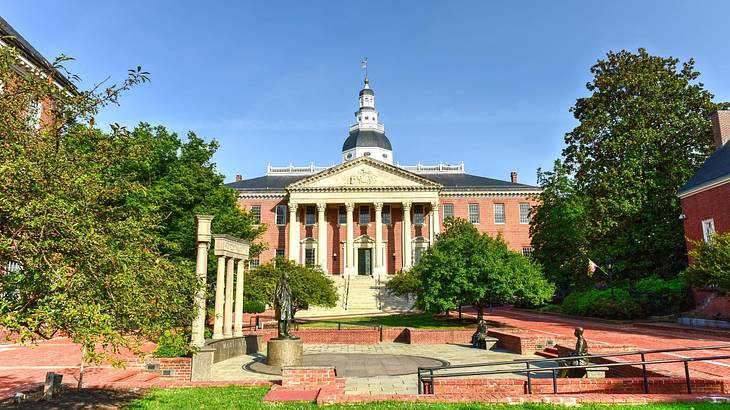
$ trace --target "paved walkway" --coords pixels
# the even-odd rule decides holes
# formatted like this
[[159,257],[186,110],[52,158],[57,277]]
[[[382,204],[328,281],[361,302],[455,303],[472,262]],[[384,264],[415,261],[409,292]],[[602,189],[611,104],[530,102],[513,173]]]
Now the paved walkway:
[[[322,355],[327,354],[352,355],[359,360],[365,355],[372,355],[374,359],[374,364],[385,355],[392,356],[394,361],[403,356],[413,356],[438,359],[453,364],[480,363],[484,362],[507,361],[523,358],[534,358],[538,356],[524,356],[501,350],[489,351],[474,349],[466,345],[441,344],[433,345],[411,345],[395,343],[383,343],[376,345],[325,345],[321,344],[305,345],[304,350],[305,355]],[[348,377],[338,372],[338,376],[346,377],[345,394],[395,394],[400,393],[417,394],[417,386],[416,365],[407,375],[393,376],[382,375],[367,377]],[[255,360],[262,360],[265,355],[248,355],[220,362],[214,365],[213,376],[215,380],[242,380],[254,379],[263,377],[273,381],[281,377],[254,373],[241,368]],[[516,374],[507,374],[500,377],[520,377]],[[506,366],[496,366],[495,368],[509,368]]]

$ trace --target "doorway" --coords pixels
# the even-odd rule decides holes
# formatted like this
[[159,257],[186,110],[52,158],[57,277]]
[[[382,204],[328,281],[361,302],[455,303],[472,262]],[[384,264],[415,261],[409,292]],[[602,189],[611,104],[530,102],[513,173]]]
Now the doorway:
[[359,248],[358,251],[358,275],[372,275],[372,269],[371,254],[372,250],[367,248]]

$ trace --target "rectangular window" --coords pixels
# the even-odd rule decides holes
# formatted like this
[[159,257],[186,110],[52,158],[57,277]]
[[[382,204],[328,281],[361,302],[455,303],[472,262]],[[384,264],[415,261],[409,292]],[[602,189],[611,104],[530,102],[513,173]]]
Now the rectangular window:
[[255,225],[256,224],[260,224],[261,220],[261,206],[259,205],[252,205],[251,208],[251,213],[253,217]]
[[711,242],[712,236],[715,232],[714,219],[708,219],[702,221],[702,226],[703,238],[706,243],[710,244]]
[[275,252],[275,257],[284,257],[285,255],[285,249],[276,249]]
[[260,264],[258,256],[253,258],[249,259],[249,269],[253,269],[257,268]]
[[366,225],[370,223],[370,207],[366,205],[360,205],[360,225]]
[[522,255],[527,257],[531,257],[532,256],[533,248],[532,246],[527,246],[529,247],[522,247]]
[[287,210],[287,206],[285,205],[277,205],[276,208],[276,225],[281,226],[286,225],[287,221],[287,215],[286,217]]
[[316,250],[313,248],[306,248],[305,251],[305,266],[310,267],[311,267],[315,266]]
[[424,209],[423,205],[414,205],[413,208],[413,220],[415,225],[423,225],[424,223]]
[[425,248],[418,246],[417,245],[414,249],[414,265],[416,265],[418,264],[425,249]]
[[495,203],[494,206],[494,223],[497,224],[504,224],[506,220],[505,215],[505,204],[501,203]]
[[316,220],[316,211],[315,206],[306,206],[305,211],[305,225],[314,225]]
[[468,205],[469,215],[469,221],[474,224],[479,224],[480,222],[480,209],[479,204],[470,204]]
[[347,214],[346,207],[344,206],[339,206],[338,213],[338,223],[341,225],[345,225],[347,222]]
[[383,205],[382,214],[382,223],[384,224],[388,224],[388,225],[392,223],[391,214],[391,209],[390,205]]
[[443,213],[443,217],[444,219],[449,218],[454,216],[454,211],[453,204],[444,204]]
[[530,222],[530,212],[531,208],[529,203],[520,203],[519,205],[520,219],[520,223],[523,224],[529,224]]

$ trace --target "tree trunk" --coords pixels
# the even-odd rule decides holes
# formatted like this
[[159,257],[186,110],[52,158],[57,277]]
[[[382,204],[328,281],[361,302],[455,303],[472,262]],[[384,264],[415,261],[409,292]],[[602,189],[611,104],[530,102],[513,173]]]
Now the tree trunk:
[[483,319],[483,306],[481,302],[480,302],[476,304],[477,310],[477,321],[479,321]]
[[85,368],[86,353],[87,351],[85,344],[82,348],[82,354],[80,368],[79,377],[77,386],[78,390],[83,388],[83,379]]

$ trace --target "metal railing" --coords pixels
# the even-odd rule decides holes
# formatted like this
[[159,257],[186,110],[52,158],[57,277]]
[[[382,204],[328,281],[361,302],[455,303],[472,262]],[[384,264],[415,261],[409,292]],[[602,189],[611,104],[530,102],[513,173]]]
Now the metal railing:
[[[418,367],[418,394],[434,394],[434,380],[438,378],[445,378],[469,376],[482,376],[502,374],[525,374],[527,379],[527,393],[532,394],[532,373],[551,372],[554,395],[558,393],[557,376],[559,371],[574,369],[586,369],[611,367],[642,366],[642,372],[644,393],[649,394],[649,387],[647,365],[674,363],[683,363],[688,394],[692,394],[692,388],[688,362],[730,359],[730,355],[720,355],[657,360],[646,360],[646,355],[653,354],[687,351],[730,349],[730,344],[720,345],[664,349],[643,350],[595,355],[573,356],[539,359],[518,359],[518,360],[431,367]],[[541,367],[529,367],[538,363],[545,363],[576,360],[581,359],[589,360],[611,357],[631,356],[629,355],[639,355],[642,360],[635,361],[611,363],[591,363],[583,365]],[[505,365],[510,364],[524,364],[526,368],[472,371],[440,374],[436,372],[459,369]]]

